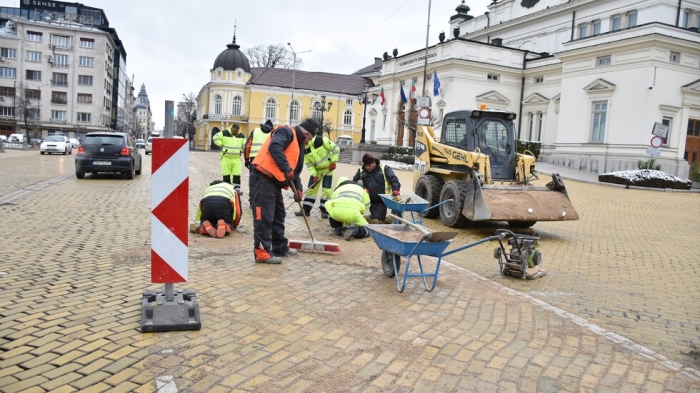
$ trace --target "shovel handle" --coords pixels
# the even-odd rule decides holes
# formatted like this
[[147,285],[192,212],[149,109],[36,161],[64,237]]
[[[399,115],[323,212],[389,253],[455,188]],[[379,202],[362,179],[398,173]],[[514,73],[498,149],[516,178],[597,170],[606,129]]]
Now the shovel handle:
[[415,224],[409,221],[390,213],[389,215],[391,218],[401,222],[408,225],[413,228],[418,230],[426,236],[430,236],[432,234],[427,229],[420,225]]

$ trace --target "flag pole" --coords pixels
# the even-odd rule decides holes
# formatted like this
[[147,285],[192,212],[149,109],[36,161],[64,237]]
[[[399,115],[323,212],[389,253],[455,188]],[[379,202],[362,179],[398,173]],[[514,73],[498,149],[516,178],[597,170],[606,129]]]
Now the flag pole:
[[423,79],[422,96],[428,96],[426,92],[427,69],[428,59],[429,38],[430,22],[431,0],[429,0],[428,18],[426,36],[426,41],[424,61],[424,72]]

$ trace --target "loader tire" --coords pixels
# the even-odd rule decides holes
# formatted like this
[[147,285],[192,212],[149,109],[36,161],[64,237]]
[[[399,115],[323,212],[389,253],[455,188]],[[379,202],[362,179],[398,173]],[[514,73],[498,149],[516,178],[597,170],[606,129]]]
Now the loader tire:
[[440,205],[439,210],[441,219],[444,224],[450,227],[460,228],[465,226],[469,220],[461,213],[465,205],[464,197],[466,193],[467,182],[448,181],[442,188],[440,195],[440,200],[441,202],[452,198],[452,202],[447,202]]
[[[435,175],[428,174],[420,177],[416,182],[414,190],[416,195],[428,201],[428,207],[434,206],[440,202],[440,195],[444,182],[441,178]],[[438,208],[434,208],[424,212],[424,218],[434,218],[439,216],[440,212]]]
[[531,227],[538,221],[508,221],[509,226],[517,228],[526,229]]

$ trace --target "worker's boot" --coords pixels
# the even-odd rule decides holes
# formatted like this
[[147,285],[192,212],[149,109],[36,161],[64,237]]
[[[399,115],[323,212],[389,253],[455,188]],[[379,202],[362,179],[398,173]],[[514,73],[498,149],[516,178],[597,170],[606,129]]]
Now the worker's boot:
[[321,212],[321,216],[324,220],[325,219],[329,218],[329,215],[326,210],[322,209]]
[[[209,236],[217,238],[217,232],[216,228],[214,228],[208,220],[206,220],[202,222],[202,226],[201,227]],[[201,234],[201,229],[200,232]]]
[[242,191],[240,190],[241,186],[241,177],[239,174],[238,176],[234,175],[232,176],[232,180],[234,188],[239,195],[239,196],[242,195]]
[[334,228],[334,234],[337,236],[341,236],[343,235],[343,231],[341,227],[338,227]]
[[352,240],[352,238],[356,235],[358,231],[358,227],[355,225],[351,225],[353,226],[346,227],[344,235],[343,235],[345,240],[348,241]]
[[362,226],[360,226],[359,228],[358,226],[357,232],[355,236],[355,238],[364,238],[369,236],[369,230]]
[[230,184],[232,184],[231,181],[231,177],[230,175],[227,175],[223,176],[223,182]]
[[310,217],[310,208],[309,210],[305,209],[301,210],[300,210],[294,213],[296,217],[297,216],[301,216],[304,215],[308,217],[309,215]]
[[220,239],[225,237],[226,233],[226,224],[224,220],[223,219],[219,219],[217,223],[216,236],[216,237]]
[[259,249],[255,249],[255,263],[276,264],[280,264],[283,262],[282,257],[272,255],[262,248],[257,248]]

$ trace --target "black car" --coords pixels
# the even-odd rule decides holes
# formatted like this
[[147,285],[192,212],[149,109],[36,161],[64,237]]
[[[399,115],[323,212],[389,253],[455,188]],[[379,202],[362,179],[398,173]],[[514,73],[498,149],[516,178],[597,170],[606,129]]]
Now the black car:
[[142,158],[131,136],[127,133],[107,132],[91,132],[84,137],[77,151],[75,158],[75,163],[76,177],[80,179],[84,178],[86,173],[97,173],[101,172],[124,173],[128,179],[133,179],[134,175],[140,175],[142,170]]

